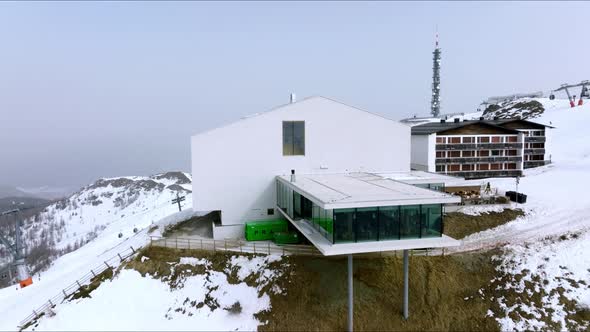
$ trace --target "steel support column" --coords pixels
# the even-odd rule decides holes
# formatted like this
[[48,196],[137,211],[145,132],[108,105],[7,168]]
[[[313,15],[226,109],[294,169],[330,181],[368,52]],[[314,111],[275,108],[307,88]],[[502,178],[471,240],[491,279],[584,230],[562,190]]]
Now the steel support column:
[[348,331],[351,332],[353,331],[353,258],[352,254],[349,254],[348,257]]
[[403,289],[403,317],[406,321],[407,320],[409,315],[408,312],[408,308],[409,286],[409,251],[404,249],[403,254],[403,284],[404,282]]

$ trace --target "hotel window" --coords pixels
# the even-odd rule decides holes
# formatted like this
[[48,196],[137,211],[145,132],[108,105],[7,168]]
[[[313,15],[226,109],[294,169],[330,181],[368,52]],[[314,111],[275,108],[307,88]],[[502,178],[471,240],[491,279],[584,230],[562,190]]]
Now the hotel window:
[[446,138],[444,137],[437,137],[436,139],[436,143],[443,144],[447,143],[446,142]]
[[445,156],[445,152],[443,151],[437,151],[436,153],[436,157],[439,158],[444,158]]
[[448,151],[449,158],[450,157],[460,157],[460,153],[462,152],[459,151]]
[[494,156],[502,156],[502,150],[491,150],[491,155]]
[[477,167],[478,170],[489,170],[489,164],[478,164]]
[[489,150],[480,150],[482,151],[478,151],[478,156],[483,157],[488,157],[489,155]]
[[437,165],[436,168],[436,172],[445,172],[445,166],[443,165]]
[[463,151],[462,154],[463,157],[474,157],[475,153],[474,151]]
[[488,137],[478,137],[478,143],[488,143],[490,142],[490,138]]
[[501,164],[491,164],[490,167],[491,170],[501,170],[502,168],[501,169]]
[[491,142],[494,143],[502,143],[502,137],[497,136],[493,136],[495,137],[492,137]]
[[460,171],[460,165],[449,165],[449,171]]
[[470,171],[474,170],[474,165],[472,164],[463,164],[462,167],[462,171]]
[[507,137],[507,142],[509,142],[513,143],[518,142],[518,137],[516,136],[511,136]]
[[507,163],[509,164],[505,164],[505,169],[516,169],[516,164],[514,163]]
[[516,156],[517,154],[517,150],[506,150],[506,155],[509,156]]
[[450,143],[461,143],[461,138],[459,137],[450,137],[449,140]]
[[283,121],[283,155],[286,156],[301,155],[305,155],[305,121]]
[[463,143],[474,143],[474,137],[463,137]]

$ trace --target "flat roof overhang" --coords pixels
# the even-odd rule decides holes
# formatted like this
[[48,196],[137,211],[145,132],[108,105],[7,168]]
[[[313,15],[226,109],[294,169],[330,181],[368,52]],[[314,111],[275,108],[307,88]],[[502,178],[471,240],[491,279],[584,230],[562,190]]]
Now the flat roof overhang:
[[430,204],[453,204],[461,202],[462,198],[444,193],[418,187],[374,174],[366,173],[350,173],[348,174],[334,174],[296,175],[295,183],[290,181],[290,176],[277,176],[277,179],[290,188],[304,196],[323,209],[336,209],[407,205]]
[[[294,182],[290,182],[290,176],[276,176],[279,181],[293,190],[304,196],[323,209],[334,209],[431,204],[452,204],[461,202],[461,198],[456,196],[428,189],[418,187],[371,173],[348,173],[346,174],[327,174],[301,175],[297,174]],[[325,256],[427,248],[437,248],[457,246],[462,242],[445,235],[437,237],[345,243],[333,244],[304,220],[294,220],[278,206],[277,207],[281,214],[319,250]]]
[[278,205],[277,208],[284,217],[301,233],[325,256],[345,255],[352,254],[380,252],[415,249],[428,248],[441,248],[446,247],[459,246],[461,242],[445,235],[439,237],[423,238],[391,240],[333,244],[324,237],[316,230],[311,227],[305,220],[294,220],[287,215]]

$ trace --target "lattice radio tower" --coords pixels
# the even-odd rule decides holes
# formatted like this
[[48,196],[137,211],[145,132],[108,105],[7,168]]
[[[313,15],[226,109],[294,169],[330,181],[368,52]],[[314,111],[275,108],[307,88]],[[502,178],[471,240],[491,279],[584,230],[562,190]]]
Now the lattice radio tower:
[[436,34],[435,50],[433,52],[433,76],[432,91],[431,112],[432,116],[437,117],[440,113],[440,71],[441,51],[439,47],[438,32]]

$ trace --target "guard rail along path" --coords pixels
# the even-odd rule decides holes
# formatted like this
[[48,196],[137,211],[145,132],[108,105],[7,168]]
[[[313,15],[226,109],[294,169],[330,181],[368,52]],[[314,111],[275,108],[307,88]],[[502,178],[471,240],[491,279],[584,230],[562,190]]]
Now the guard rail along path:
[[34,311],[21,321],[18,327],[21,331],[34,323],[39,318],[46,314],[51,313],[51,309],[55,307],[58,304],[62,303],[84,286],[89,284],[91,280],[108,269],[114,269],[137,252],[133,247],[129,247],[115,256],[105,261],[100,265],[89,272],[61,291],[38,308],[33,310]]
[[[168,238],[156,236],[150,236],[150,246],[164,247],[175,249],[203,250],[212,251],[226,251],[244,253],[287,255],[320,256],[324,255],[312,245],[277,245],[268,241],[259,242],[228,239],[224,240],[202,239],[195,239],[175,237]],[[411,255],[421,256],[444,255],[449,251],[445,249],[434,249],[426,248],[424,249],[416,249],[410,250]],[[358,256],[397,256],[402,257],[403,251],[400,250],[396,251],[377,252],[364,254],[358,254]]]
[[213,251],[227,251],[243,253],[247,253],[285,255],[295,255],[322,256],[321,252],[311,245],[283,245],[279,246],[269,241],[259,243],[247,241],[235,240],[192,239],[186,238],[165,238],[152,236],[150,239],[150,246],[164,247],[176,249],[202,250]]

